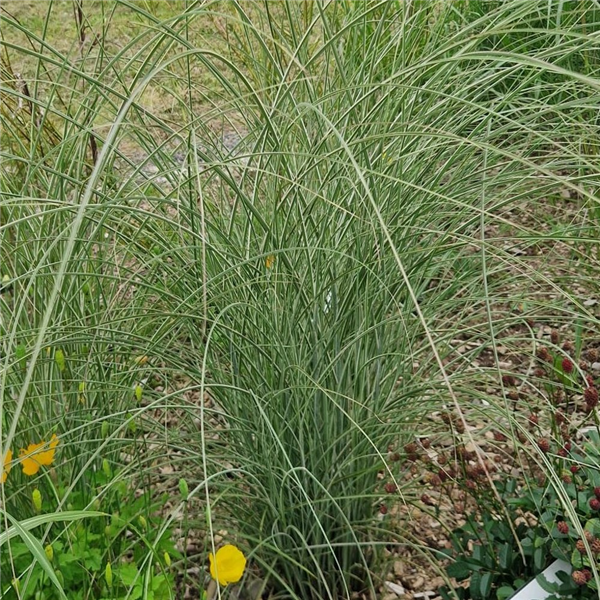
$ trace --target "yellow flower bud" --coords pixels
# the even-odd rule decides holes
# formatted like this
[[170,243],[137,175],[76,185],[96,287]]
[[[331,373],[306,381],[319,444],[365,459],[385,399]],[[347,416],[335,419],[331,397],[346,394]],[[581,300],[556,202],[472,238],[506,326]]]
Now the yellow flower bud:
[[54,555],[53,549],[52,545],[48,544],[49,545],[46,545],[44,549],[46,556],[50,562],[52,562]]
[[139,384],[137,384],[135,388],[135,396],[137,401],[140,402],[142,398],[143,390],[141,385]]
[[132,433],[135,433],[137,429],[137,426],[134,419],[132,414],[130,413],[129,412],[126,416],[129,421],[127,426],[129,431]]
[[41,492],[37,488],[33,490],[32,495],[32,501],[34,508],[37,513],[40,513],[42,509],[42,499]]
[[171,558],[168,552],[166,550],[164,553],[164,560],[167,567],[170,567],[171,565]]
[[138,519],[140,526],[143,530],[146,530],[147,528],[147,522],[144,516],[140,515]]
[[55,353],[55,361],[58,368],[61,373],[63,373],[66,367],[66,362],[64,353],[61,349],[57,349]]
[[111,588],[113,583],[113,579],[112,568],[110,562],[107,562],[105,570],[105,579],[107,584],[109,588]]
[[137,364],[141,366],[147,363],[148,361],[148,356],[144,355],[142,355],[134,358],[134,362]]
[[25,358],[27,353],[25,345],[21,344],[18,344],[15,350],[15,357],[22,367],[24,367],[26,362]]
[[185,479],[181,478],[179,481],[179,490],[182,497],[183,501],[187,501],[189,494],[189,490],[188,485]]

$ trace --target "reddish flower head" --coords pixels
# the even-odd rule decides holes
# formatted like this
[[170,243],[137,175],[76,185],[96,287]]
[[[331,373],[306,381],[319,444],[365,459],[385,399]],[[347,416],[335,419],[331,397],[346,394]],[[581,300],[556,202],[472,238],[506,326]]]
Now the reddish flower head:
[[397,487],[395,483],[391,482],[389,482],[385,484],[384,488],[387,493],[391,494],[396,492],[397,491]]
[[600,501],[597,497],[593,497],[595,498],[590,499],[589,504],[590,508],[595,511],[599,511],[600,509]]
[[562,534],[568,534],[569,531],[569,527],[566,521],[561,521],[557,523],[557,527],[558,531]]
[[595,408],[598,404],[599,396],[597,388],[593,387],[587,387],[584,391],[584,399],[589,408]]
[[546,438],[540,438],[537,443],[541,451],[545,453],[549,452],[550,448],[550,443],[548,439]]
[[538,349],[537,356],[541,361],[546,362],[552,362],[552,356],[548,349],[544,346]]
[[563,372],[568,374],[572,373],[574,368],[574,364],[572,360],[568,357],[564,357],[562,360],[561,364]]
[[589,581],[587,573],[585,571],[590,571],[586,569],[584,570],[577,570],[572,573],[572,578],[575,583],[580,586],[584,585]]

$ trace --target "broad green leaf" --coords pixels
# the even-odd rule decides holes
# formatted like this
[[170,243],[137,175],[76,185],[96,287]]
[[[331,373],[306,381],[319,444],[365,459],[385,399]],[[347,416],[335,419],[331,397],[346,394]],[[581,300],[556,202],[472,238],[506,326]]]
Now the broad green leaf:
[[458,581],[466,579],[470,575],[473,570],[469,563],[462,561],[456,561],[448,566],[446,569],[447,575],[450,577],[456,578]]
[[480,583],[480,593],[483,598],[488,598],[492,589],[493,577],[492,573],[487,572],[482,575]]
[[108,516],[104,513],[96,511],[70,511],[50,513],[35,516],[18,523],[18,528],[13,524],[17,521],[4,511],[0,510],[4,514],[6,515],[13,525],[0,534],[0,547],[13,538],[19,535],[19,530],[28,531],[36,527],[53,522],[65,522],[74,521],[86,518],[93,517]]
[[28,547],[35,560],[38,562],[54,585],[60,597],[64,600],[68,599],[59,581],[53,568],[46,555],[43,547],[39,541],[27,530],[22,527],[18,520],[13,517],[8,513],[3,512],[12,524],[11,529],[15,529],[16,533]]
[[515,592],[514,588],[510,586],[501,586],[496,592],[496,596],[497,600],[506,600],[512,596]]
[[512,563],[513,556],[513,552],[511,544],[507,542],[501,546],[499,553],[499,563],[501,568],[505,570],[509,569]]

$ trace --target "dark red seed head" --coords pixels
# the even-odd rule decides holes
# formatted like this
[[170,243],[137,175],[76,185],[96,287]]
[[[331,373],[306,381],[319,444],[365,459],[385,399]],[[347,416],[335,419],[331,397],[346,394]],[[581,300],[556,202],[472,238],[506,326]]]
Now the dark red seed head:
[[574,366],[573,361],[568,357],[564,357],[562,360],[561,364],[563,372],[569,374],[573,372]]
[[567,457],[568,455],[568,454],[567,450],[563,447],[559,449],[557,453],[560,457]]
[[587,387],[584,391],[584,399],[587,405],[592,408],[596,407],[598,404],[599,396],[598,391],[596,387]]
[[596,498],[600,499],[600,487],[595,487],[594,490],[594,494],[596,497]]
[[418,447],[416,443],[412,442],[405,445],[404,446],[404,450],[406,454],[413,454],[417,452],[418,451]]
[[575,474],[579,471],[580,467],[576,465],[573,465],[570,467],[570,471],[574,474]]
[[387,493],[391,494],[396,492],[397,491],[397,487],[395,483],[391,482],[389,482],[385,484],[384,488]]
[[552,362],[552,356],[549,351],[544,345],[543,347],[539,348],[538,353],[537,351],[537,356],[541,361],[546,362]]
[[570,340],[566,340],[568,341],[565,341],[562,347],[564,351],[569,353],[573,352],[575,348],[574,343]]
[[569,530],[569,528],[568,524],[564,521],[561,521],[557,523],[557,527],[558,531],[562,534],[568,534]]
[[529,422],[533,425],[538,425],[539,421],[539,418],[537,414],[536,413],[532,413],[528,418]]
[[549,452],[550,448],[550,443],[548,439],[546,438],[540,438],[537,442],[537,444],[541,451],[545,453]]
[[586,585],[588,581],[586,574],[581,570],[575,570],[572,574],[572,578],[575,584],[581,586]]
[[582,554],[586,554],[587,551],[586,548],[584,541],[582,539],[578,539],[576,543],[576,549]]
[[590,508],[595,511],[599,511],[600,509],[600,499],[599,499],[595,497],[591,499],[590,498],[589,504]]
[[430,484],[434,487],[438,487],[442,485],[443,481],[441,477],[437,474],[433,474],[430,479]]
[[422,494],[421,498],[420,498],[422,503],[428,506],[433,506],[435,505],[435,501],[427,494]]
[[550,336],[551,338],[551,342],[556,345],[557,344],[559,343],[559,334],[557,330],[556,329],[552,329]]
[[515,384],[515,380],[514,376],[509,374],[506,374],[502,376],[502,382],[504,386],[509,387],[514,386]]
[[385,515],[388,513],[388,509],[386,505],[385,504],[381,504],[379,509],[379,513],[383,515]]

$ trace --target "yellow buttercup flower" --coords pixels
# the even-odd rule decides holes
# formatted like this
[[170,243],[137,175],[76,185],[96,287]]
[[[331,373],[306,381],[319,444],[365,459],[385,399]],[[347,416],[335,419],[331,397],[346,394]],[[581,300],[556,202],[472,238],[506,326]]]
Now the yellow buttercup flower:
[[265,260],[265,265],[267,269],[271,269],[274,265],[275,261],[275,256],[273,255],[268,255]]
[[11,449],[9,449],[6,454],[3,461],[2,465],[2,469],[0,472],[0,483],[4,483],[6,480],[9,473],[11,469],[11,463],[13,454]]
[[242,578],[246,563],[246,559],[241,551],[233,545],[228,544],[220,548],[213,557],[212,552],[209,555],[211,577],[223,586],[237,582]]
[[42,440],[39,444],[31,444],[25,449],[21,449],[19,455],[22,465],[24,474],[30,476],[35,475],[39,470],[41,466],[50,466],[54,459],[55,449],[59,442],[58,437],[54,433],[49,443]]

